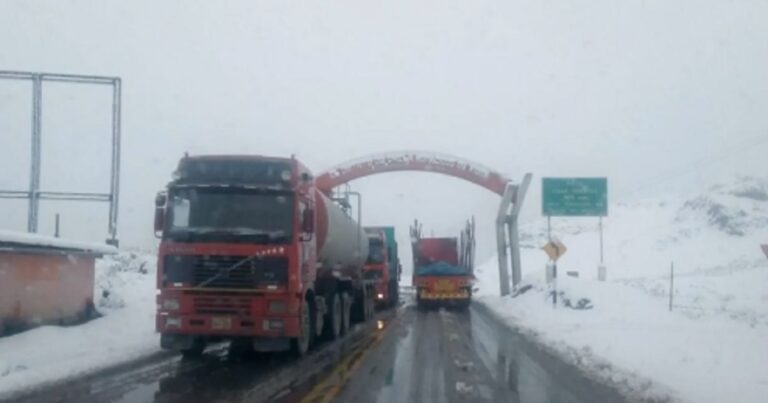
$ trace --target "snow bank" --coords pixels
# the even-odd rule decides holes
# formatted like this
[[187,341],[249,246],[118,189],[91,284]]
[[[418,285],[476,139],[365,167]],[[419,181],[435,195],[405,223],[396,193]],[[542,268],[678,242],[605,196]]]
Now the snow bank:
[[159,338],[154,329],[155,293],[155,278],[156,268],[153,256],[139,253],[121,253],[98,261],[96,271],[95,293],[97,308],[104,316],[84,324],[70,327],[45,326],[8,337],[0,337],[0,399],[18,391],[44,383],[84,374],[148,355],[159,350]]
[[37,234],[11,231],[5,230],[0,230],[0,244],[7,244],[23,246],[42,246],[68,250],[79,250],[93,252],[103,254],[113,254],[117,253],[117,249],[112,246],[100,243],[87,242],[64,239],[55,237]]
[[[540,249],[546,239],[545,223],[537,222],[523,229],[522,240],[523,282],[531,286],[529,291],[515,297],[498,298],[498,265],[495,257],[477,268],[479,301],[512,326],[536,338],[571,361],[588,369],[597,377],[616,384],[635,397],[653,400],[671,399],[694,402],[764,402],[768,393],[768,262],[758,246],[768,240],[768,181],[751,178],[741,178],[726,186],[716,186],[699,195],[685,198],[669,198],[612,206],[611,215],[605,222],[606,254],[609,282],[595,282],[599,257],[597,226],[594,219],[553,219],[553,232],[570,248],[558,265],[558,290],[562,292],[560,306],[553,308],[549,286],[545,282],[546,257]],[[593,309],[577,310],[562,306],[562,296],[575,303],[582,299],[588,300]],[[672,260],[675,264],[674,308],[669,312],[669,273]],[[565,271],[578,271],[580,278],[565,277]]]

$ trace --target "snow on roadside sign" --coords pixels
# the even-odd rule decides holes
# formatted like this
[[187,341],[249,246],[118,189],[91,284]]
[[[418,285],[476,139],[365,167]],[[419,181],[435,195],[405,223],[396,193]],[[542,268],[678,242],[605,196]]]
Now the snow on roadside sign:
[[764,254],[768,257],[768,244],[762,244],[761,247]]
[[567,250],[567,247],[559,240],[554,238],[550,241],[542,248],[545,252],[552,260],[556,262],[559,258],[563,256]]

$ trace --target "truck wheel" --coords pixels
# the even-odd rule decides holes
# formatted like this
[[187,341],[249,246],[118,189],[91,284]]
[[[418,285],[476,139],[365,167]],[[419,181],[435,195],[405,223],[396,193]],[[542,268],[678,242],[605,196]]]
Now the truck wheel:
[[394,297],[393,300],[393,306],[394,308],[398,308],[400,305],[400,297],[399,292],[396,292]]
[[396,308],[399,304],[399,289],[397,283],[393,283],[393,284],[390,289],[392,290],[392,291],[389,304],[391,308]]
[[301,311],[299,335],[298,337],[291,340],[291,349],[294,355],[298,357],[304,357],[309,349],[310,339],[310,332],[312,331],[311,320],[311,314],[309,305],[305,298],[302,304]]
[[341,330],[340,332],[342,335],[348,333],[351,325],[351,299],[347,293],[343,292],[341,295],[342,307]]
[[362,290],[354,290],[354,296],[351,300],[351,316],[352,322],[356,323],[365,322],[367,313],[367,298],[366,293]]
[[365,321],[367,321],[371,319],[375,316],[375,304],[374,293],[372,292],[367,295],[365,309],[366,307],[365,317]]
[[330,299],[330,306],[327,314],[328,316],[326,324],[323,330],[324,338],[328,340],[336,340],[341,334],[343,310],[341,299],[339,293],[333,293]]
[[352,298],[345,292],[341,294],[341,299],[344,305],[343,304],[341,327],[341,334],[345,334],[349,333],[349,328],[352,327]]

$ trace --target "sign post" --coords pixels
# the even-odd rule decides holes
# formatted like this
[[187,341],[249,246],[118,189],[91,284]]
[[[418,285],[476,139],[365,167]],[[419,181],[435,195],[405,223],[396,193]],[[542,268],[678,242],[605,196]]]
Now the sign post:
[[548,218],[548,239],[552,244],[551,227],[551,216],[558,216],[574,217],[581,216],[595,216],[599,217],[600,262],[598,269],[598,279],[602,281],[606,280],[606,269],[604,263],[603,225],[602,218],[608,214],[607,178],[542,178],[542,214]]
[[602,215],[599,218],[599,227],[600,249],[600,263],[598,267],[598,281],[606,281],[606,268],[604,262],[604,253],[603,230],[603,224]]
[[550,239],[550,241],[542,248],[545,252],[550,258],[552,262],[552,283],[553,307],[556,307],[557,301],[557,261],[560,257],[564,255],[568,248],[559,240],[555,238],[556,239]]

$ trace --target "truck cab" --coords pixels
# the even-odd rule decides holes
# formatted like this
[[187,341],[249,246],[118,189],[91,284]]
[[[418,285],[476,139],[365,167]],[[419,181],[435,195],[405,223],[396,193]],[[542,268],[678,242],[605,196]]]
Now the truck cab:
[[270,338],[286,344],[300,335],[300,301],[290,296],[304,292],[312,279],[301,268],[313,261],[315,252],[309,243],[304,242],[312,232],[311,212],[314,206],[314,196],[301,178],[304,169],[296,160],[275,158],[199,156],[183,158],[165,192],[158,195],[155,228],[156,234],[161,238],[158,257],[158,307],[156,323],[163,347],[192,353],[201,350],[208,338],[245,336]]
[[394,227],[366,227],[365,229],[368,239],[368,247],[369,253],[364,268],[364,277],[375,282],[375,299],[377,308],[386,308],[396,306],[399,299],[399,282],[401,271],[401,267],[397,253],[397,244],[394,238]]
[[158,259],[156,330],[161,334],[161,347],[193,356],[200,354],[208,341],[225,339],[259,351],[277,351],[291,349],[303,355],[317,336],[337,337],[349,328],[351,315],[365,319],[370,318],[373,307],[372,285],[365,290],[362,277],[363,256],[367,255],[367,244],[353,248],[365,235],[359,225],[337,208],[331,200],[316,189],[310,171],[295,159],[259,156],[185,156],[181,160],[172,180],[156,199],[155,232],[160,239]]

